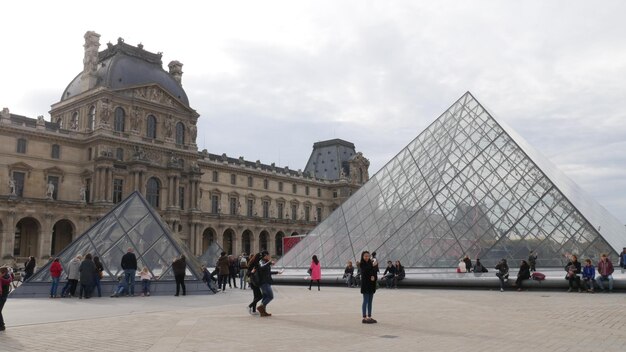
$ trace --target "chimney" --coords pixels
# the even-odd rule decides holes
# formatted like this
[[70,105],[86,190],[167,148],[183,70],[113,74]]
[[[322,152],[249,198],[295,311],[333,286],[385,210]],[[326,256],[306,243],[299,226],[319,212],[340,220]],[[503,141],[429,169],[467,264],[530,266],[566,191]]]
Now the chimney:
[[90,89],[94,87],[96,83],[96,72],[98,64],[98,50],[100,45],[99,41],[100,35],[93,31],[87,31],[84,36],[85,41],[84,48],[84,57],[83,61],[84,67],[82,75],[83,75],[83,81],[86,86],[84,90]]
[[182,68],[183,64],[178,61],[174,60],[175,61],[171,61],[168,65],[169,68],[169,72],[178,83],[178,84],[182,86],[182,81],[181,83],[183,73]]

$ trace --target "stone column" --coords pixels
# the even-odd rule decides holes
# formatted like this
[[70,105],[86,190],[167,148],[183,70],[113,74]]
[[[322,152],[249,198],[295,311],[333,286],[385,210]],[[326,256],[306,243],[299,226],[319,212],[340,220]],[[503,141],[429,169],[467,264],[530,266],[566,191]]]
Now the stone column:
[[2,249],[2,257],[4,258],[9,256],[13,256],[14,245],[15,241],[15,216],[16,214],[14,210],[9,210],[5,219],[4,226],[4,235]]
[[268,244],[268,250],[272,256],[276,255],[276,248],[275,243],[276,233],[275,231],[271,231],[270,233],[269,231]]
[[50,257],[51,255],[51,242],[53,230],[53,226],[52,221],[53,214],[49,213],[46,213],[44,222],[40,230],[39,237],[38,250],[39,258]]
[[175,207],[179,207],[179,194],[178,190],[179,188],[180,180],[178,176],[175,176],[173,179],[173,199],[174,201],[173,206]]
[[252,253],[257,253],[260,251],[259,244],[259,237],[260,231],[259,234],[256,234],[252,233],[251,240],[251,245]]

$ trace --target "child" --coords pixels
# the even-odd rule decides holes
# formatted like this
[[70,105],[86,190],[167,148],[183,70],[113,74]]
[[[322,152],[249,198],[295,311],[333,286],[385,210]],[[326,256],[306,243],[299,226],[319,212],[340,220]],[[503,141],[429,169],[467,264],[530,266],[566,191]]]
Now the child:
[[595,268],[592,264],[591,260],[586,258],[585,262],[585,266],[583,268],[582,273],[583,283],[587,291],[587,292],[594,293],[595,273]]
[[127,282],[125,281],[123,276],[120,276],[116,279],[118,279],[118,285],[111,297],[118,297],[124,293],[127,289]]
[[140,273],[139,275],[141,279],[142,285],[142,292],[141,296],[143,297],[146,296],[150,296],[150,286],[151,280],[153,276],[149,271],[147,267],[144,267]]

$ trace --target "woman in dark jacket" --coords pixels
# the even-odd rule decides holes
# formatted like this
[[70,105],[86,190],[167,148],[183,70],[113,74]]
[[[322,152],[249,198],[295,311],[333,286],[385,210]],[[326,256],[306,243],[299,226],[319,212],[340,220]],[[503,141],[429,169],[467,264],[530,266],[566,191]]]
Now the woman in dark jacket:
[[95,277],[97,274],[97,270],[91,254],[87,253],[84,258],[80,265],[79,269],[80,277],[80,284],[79,299],[83,299],[83,295],[88,300],[91,296],[92,291],[95,283]]
[[25,264],[25,272],[23,280],[24,282],[28,280],[33,274],[36,266],[36,261],[34,257],[30,256],[28,261]]
[[520,265],[515,284],[518,287],[517,291],[522,291],[522,286],[523,280],[527,280],[530,279],[530,265],[524,260],[522,260]]
[[175,258],[172,264],[172,268],[173,270],[176,283],[176,292],[175,296],[179,296],[180,290],[182,286],[182,295],[185,296],[186,294],[186,289],[184,281],[186,269],[186,259],[184,255],[182,255],[178,258]]
[[258,280],[258,274],[255,273],[258,271],[259,263],[261,257],[259,253],[255,254],[256,255],[251,256],[247,265],[248,266],[246,275],[249,281],[249,285],[253,291],[253,300],[248,306],[248,310],[249,314],[253,315],[257,315],[256,307],[258,302],[262,300],[262,294]]
[[368,251],[364,251],[361,255],[361,259],[359,265],[361,272],[361,292],[363,297],[362,310],[362,317],[363,315],[362,323],[367,324],[376,323],[378,322],[371,317],[372,313],[372,305],[373,297],[376,291],[377,273],[377,266],[374,264]]
[[577,259],[577,255],[572,255],[570,260],[565,267],[565,271],[567,272],[566,278],[569,282],[569,287],[568,292],[571,292],[573,289],[573,283],[576,282],[578,290],[578,292],[582,292],[581,287],[581,280],[579,275],[581,274],[581,263]]
[[101,281],[104,269],[102,264],[98,256],[94,256],[94,263],[96,267],[96,271],[97,271],[95,278],[95,287],[97,288],[98,296],[98,297],[102,297],[101,292]]

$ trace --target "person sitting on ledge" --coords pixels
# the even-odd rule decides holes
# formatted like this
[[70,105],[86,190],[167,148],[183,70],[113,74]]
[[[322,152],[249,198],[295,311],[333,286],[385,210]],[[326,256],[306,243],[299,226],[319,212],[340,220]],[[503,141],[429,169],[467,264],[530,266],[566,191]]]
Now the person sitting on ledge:
[[347,286],[350,287],[354,287],[355,285],[354,280],[355,282],[354,273],[354,268],[352,262],[353,261],[348,261],[346,268],[345,268],[343,277],[346,281]]
[[405,270],[400,261],[398,259],[395,263],[395,275],[393,279],[393,287],[397,289],[397,283],[405,278]]
[[613,292],[613,280],[612,273],[614,272],[614,268],[611,261],[608,258],[607,254],[603,253],[601,256],[601,260],[598,262],[597,267],[598,274],[599,276],[597,280],[598,287],[605,292],[607,292],[604,286],[603,282],[608,280],[609,292]]
[[594,293],[595,273],[595,268],[592,264],[591,259],[586,259],[585,261],[585,265],[582,270],[582,274],[583,284],[587,292]]
[[622,269],[622,272],[626,271],[626,247],[624,247],[622,253],[620,253],[620,257],[619,264]]
[[500,291],[504,293],[504,285],[506,281],[508,281],[509,272],[509,268],[506,259],[503,258],[495,267],[495,269],[499,271],[496,274],[500,281]]
[[573,283],[576,282],[578,288],[578,292],[582,292],[581,287],[581,283],[579,274],[581,273],[581,263],[577,259],[577,255],[572,255],[570,260],[565,267],[565,271],[567,272],[566,278],[569,282],[569,287],[568,292],[572,292],[573,288]]
[[530,265],[524,260],[522,260],[520,265],[515,284],[516,287],[518,287],[517,291],[522,291],[523,280],[527,280],[530,279]]
[[487,268],[482,265],[479,258],[477,258],[473,269],[474,273],[481,273],[488,272]]
[[465,255],[464,259],[463,257],[463,261],[465,264],[465,268],[466,268],[465,272],[469,272],[468,273],[472,271],[472,262],[468,255]]
[[391,288],[392,283],[393,285],[393,280],[396,274],[396,269],[393,265],[392,261],[387,261],[387,266],[383,274],[383,276],[382,280],[384,280],[386,284],[386,288]]

